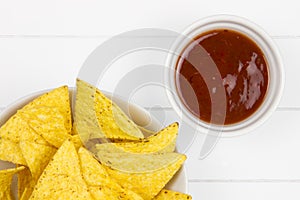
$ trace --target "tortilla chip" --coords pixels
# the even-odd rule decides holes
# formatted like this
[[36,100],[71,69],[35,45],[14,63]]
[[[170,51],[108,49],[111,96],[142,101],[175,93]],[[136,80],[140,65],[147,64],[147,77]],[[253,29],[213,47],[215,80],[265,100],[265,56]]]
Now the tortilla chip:
[[102,132],[99,127],[95,112],[94,105],[94,97],[96,89],[96,88],[88,85],[81,81],[77,80],[77,84],[76,99],[75,105],[74,126],[73,131],[79,135],[82,141],[85,145],[91,139],[96,138],[105,139],[106,137]]
[[72,135],[70,139],[70,142],[71,140],[77,150],[82,146],[83,146],[82,142],[79,135]]
[[11,195],[11,187],[12,179],[14,175],[15,174],[23,170],[24,170],[25,167],[24,166],[20,166],[20,167],[3,170],[0,170],[0,199],[3,199],[12,198]]
[[24,124],[28,127],[27,123],[21,119],[19,115],[15,114],[9,119],[8,120],[4,125],[0,127],[0,137],[11,141],[15,143],[17,143],[20,141],[20,137],[22,133],[22,130],[20,130],[23,126]]
[[71,135],[78,135],[78,132],[75,125],[74,127],[73,125]]
[[0,129],[0,137],[4,138],[16,143],[20,142],[21,140],[26,141],[33,141],[36,143],[48,145],[49,143],[46,142],[44,138],[43,138],[39,135],[32,129],[30,127],[27,123],[26,120],[22,119],[21,115],[19,114],[14,114]]
[[98,90],[96,90],[95,99],[95,110],[98,121],[99,124],[101,129],[106,136],[107,138],[118,139],[137,140],[144,137],[143,133],[141,131],[135,123],[131,120],[129,118],[119,107]]
[[171,200],[169,199],[176,200],[192,200],[192,197],[189,195],[174,191],[164,189],[153,199],[156,200]]
[[[32,178],[31,173],[29,169],[30,168],[25,167],[25,169],[19,172],[18,177],[18,199],[22,200],[22,199],[26,200],[30,197],[31,193],[33,190],[35,184],[32,184]],[[27,195],[24,193],[28,193]]]
[[34,179],[38,179],[49,162],[51,158],[52,158],[56,151],[56,148],[44,145],[37,144],[32,142],[25,141],[21,141],[19,144],[20,148],[28,166],[31,172],[31,174]]
[[48,181],[46,182],[42,182],[44,183],[40,185],[38,181],[38,187],[35,188],[32,194],[29,199],[31,200],[36,199],[58,199],[87,200],[93,200],[92,196],[91,196],[86,187],[77,182],[77,180],[69,176],[65,175],[54,174],[50,179],[44,179]]
[[31,128],[36,131],[36,133],[43,137],[47,142],[56,147],[59,148],[63,142],[71,137],[64,125],[64,117],[60,112],[58,108],[51,107],[47,107],[43,106],[45,107],[36,107],[29,109],[23,110],[18,112],[28,123]]
[[78,79],[77,82],[77,88],[75,110],[75,120],[76,128],[84,143],[90,141],[88,140],[96,138],[105,139],[110,138],[115,139],[119,139],[138,140],[139,138],[143,138],[143,134],[135,124],[114,104],[107,98],[95,87],[85,82]]
[[[147,138],[134,142],[120,142],[113,144],[117,147],[122,149],[122,151],[134,153],[157,153],[174,152],[175,148],[178,130],[178,123],[176,122],[163,129],[157,133]],[[100,151],[105,150],[106,151],[112,147],[106,147],[108,146],[107,142],[106,144],[96,144],[96,149]]]
[[35,186],[37,183],[38,179],[34,179],[32,176],[29,168],[26,168],[26,169],[20,172],[19,171],[18,180],[18,194],[19,200],[28,200],[30,197],[33,191]]
[[3,200],[12,200],[13,198],[12,193],[10,189],[7,190],[3,192],[0,191],[0,199]]
[[109,179],[109,176],[105,169],[99,162],[99,161],[94,158],[89,151],[82,147],[80,149],[79,147],[78,153],[80,160],[81,167],[83,176],[87,184],[88,185],[92,186],[92,185],[96,186],[100,184],[103,179]]
[[134,192],[123,189],[118,183],[112,181],[105,169],[85,148],[81,147],[78,152],[81,163],[81,167],[84,179],[85,180],[94,199],[124,199],[129,200],[133,199],[137,200],[142,198]]
[[[7,190],[4,195],[4,196],[3,200],[13,200],[12,191],[11,190]],[[1,198],[1,194],[0,196]]]
[[88,191],[87,185],[83,179],[80,168],[80,165],[78,155],[74,146],[69,140],[66,140],[58,150],[43,172],[35,187],[30,199],[93,199]]
[[114,200],[143,200],[143,198],[137,194],[129,190],[122,189],[119,185],[118,188],[110,186],[105,187],[99,186],[91,186],[90,185],[89,190],[91,194],[95,200],[101,200],[105,199]]
[[[112,169],[110,167],[106,167],[106,169],[111,178],[121,185],[124,189],[130,190],[136,193],[146,200],[149,200],[155,197],[165,186],[171,179],[179,169],[180,169],[186,158],[184,155],[181,155],[180,159],[166,167],[159,170],[147,173],[128,173]],[[139,160],[135,160],[133,164],[144,164]]]
[[21,115],[20,114],[16,114],[10,118],[0,129],[0,159],[3,160],[15,163],[16,164],[27,165],[27,164],[24,158],[21,150],[19,147],[19,142],[22,141],[34,141],[35,143],[49,145],[49,143],[43,138],[39,135],[27,124],[26,120],[22,119]]
[[106,191],[104,191],[104,188],[99,186],[88,186],[89,190],[89,191],[91,195],[94,199],[95,200],[112,199],[108,196]]
[[11,162],[16,164],[27,165],[27,164],[24,158],[21,150],[18,144],[9,140],[0,137],[0,160]]
[[35,107],[41,107],[45,106],[50,107],[54,107],[58,108],[59,112],[63,115],[65,127],[68,133],[71,133],[72,126],[71,113],[70,102],[69,91],[68,86],[62,86],[60,87],[52,90],[47,93],[46,93],[35,99],[24,107],[23,110],[31,109]]
[[176,162],[184,155],[177,153],[165,153],[145,154],[129,153],[120,151],[116,151],[115,144],[109,143],[97,145],[97,151],[96,157],[100,162],[113,169],[129,173],[134,173],[151,172],[159,170],[164,168]]

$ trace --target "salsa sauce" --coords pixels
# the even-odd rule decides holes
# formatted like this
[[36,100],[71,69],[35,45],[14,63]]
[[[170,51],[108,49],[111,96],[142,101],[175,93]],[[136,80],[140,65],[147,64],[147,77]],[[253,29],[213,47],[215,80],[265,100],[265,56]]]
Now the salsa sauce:
[[[223,121],[225,125],[237,123],[251,116],[262,104],[268,88],[268,65],[262,51],[255,42],[243,34],[230,29],[216,29],[197,36],[192,42],[188,44],[182,52],[177,62],[175,74],[177,91],[181,99],[189,111],[202,120],[209,123],[212,122],[212,106],[223,105],[227,107]],[[219,94],[223,91],[222,95],[226,94],[225,98],[216,98],[213,102],[211,96]],[[204,73],[217,67],[218,74],[214,73]],[[196,65],[192,65],[190,61],[196,59]],[[218,110],[213,114],[218,115]]]

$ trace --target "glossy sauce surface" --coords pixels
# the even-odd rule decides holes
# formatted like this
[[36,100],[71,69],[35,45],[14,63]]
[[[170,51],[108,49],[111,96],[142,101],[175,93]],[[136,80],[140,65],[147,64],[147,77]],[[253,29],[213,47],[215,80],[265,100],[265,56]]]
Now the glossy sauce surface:
[[[257,110],[263,102],[268,86],[268,68],[266,60],[262,51],[251,39],[244,35],[233,30],[223,29],[217,29],[199,35],[189,44],[185,48],[181,53],[180,57],[177,62],[175,79],[177,90],[181,99],[190,112],[205,122],[210,122],[220,124],[233,124],[241,121],[247,118]],[[224,115],[221,111],[220,105],[224,105],[225,112],[224,120],[212,120],[215,116]]]

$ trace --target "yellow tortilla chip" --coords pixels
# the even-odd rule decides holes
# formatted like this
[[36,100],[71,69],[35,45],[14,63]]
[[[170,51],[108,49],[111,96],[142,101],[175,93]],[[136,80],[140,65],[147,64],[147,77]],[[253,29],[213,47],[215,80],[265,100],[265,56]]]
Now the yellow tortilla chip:
[[46,93],[35,99],[24,107],[23,110],[35,108],[33,107],[42,107],[44,106],[49,107],[53,107],[57,108],[64,118],[64,122],[66,129],[68,133],[71,133],[72,126],[71,113],[70,102],[69,91],[68,86],[62,86],[60,87],[52,90],[47,93]]
[[71,135],[78,135],[78,132],[75,125],[74,127],[73,125]]
[[143,138],[144,136],[143,134],[136,124],[131,120],[129,118],[119,107],[98,90],[96,90],[95,99],[95,110],[99,125],[104,134],[109,138],[116,139],[138,140],[139,138]]
[[[65,136],[65,132],[70,133],[72,128],[71,119],[71,115],[69,98],[68,87],[61,87],[43,95],[34,100],[25,106],[16,114],[9,119],[0,129],[0,159],[18,164],[26,165],[25,160],[22,155],[20,149],[17,144],[21,141],[33,141],[38,144],[43,144],[47,145],[50,143],[58,148],[64,140],[69,138]],[[45,119],[35,120],[31,121],[31,124],[26,123],[31,120],[32,115],[36,117],[43,113],[29,113],[33,111],[41,110],[43,106],[47,106],[49,111],[49,109],[56,110],[48,113],[52,115]],[[59,131],[58,132],[59,128],[55,127],[57,125],[55,121],[51,121],[53,117],[53,112],[60,113],[56,116],[62,115],[62,121],[57,124],[62,123],[64,128],[63,132]],[[53,122],[48,128],[45,128],[47,120]],[[50,135],[54,130],[57,131],[55,135],[57,137],[53,137]],[[36,131],[41,131],[41,129],[46,129],[41,132],[38,135]],[[44,140],[48,138],[48,142]],[[43,127],[38,125],[43,124]],[[33,126],[36,130],[32,129]],[[18,114],[22,112],[22,115]],[[49,128],[51,126],[53,128]]]
[[[3,200],[13,200],[12,191],[8,190],[7,190],[4,195],[4,196]],[[0,196],[1,198],[1,194]]]
[[45,107],[36,107],[29,109],[23,110],[18,112],[28,123],[31,128],[36,131],[36,133],[43,137],[47,142],[56,147],[59,148],[63,142],[71,137],[64,125],[64,117],[59,111],[59,109],[52,107],[47,107],[43,106]]
[[95,186],[99,185],[103,179],[109,179],[109,176],[105,169],[99,162],[99,161],[94,158],[89,151],[82,147],[80,149],[79,147],[78,154],[80,159],[80,163],[82,171],[83,176],[87,184],[90,186],[94,185]]
[[176,162],[184,155],[175,152],[171,153],[158,153],[142,154],[122,152],[123,151],[115,147],[115,144],[109,143],[105,144],[97,145],[97,152],[96,157],[100,162],[113,169],[129,173],[134,173],[151,172],[159,170],[164,168]]
[[85,148],[81,147],[78,152],[81,163],[81,167],[84,179],[85,180],[94,199],[120,199],[129,200],[133,199],[138,200],[142,200],[142,198],[134,192],[123,189],[118,183],[112,181],[105,169]]
[[70,142],[71,140],[74,145],[76,149],[78,149],[82,146],[83,146],[82,142],[79,135],[72,135],[70,139]]
[[8,161],[16,164],[27,165],[27,164],[24,158],[21,150],[18,143],[16,143],[6,139],[0,137],[0,160]]
[[76,99],[75,105],[74,126],[73,131],[79,135],[81,139],[85,146],[87,146],[87,143],[92,139],[96,138],[105,139],[106,137],[102,132],[99,127],[95,112],[94,105],[94,97],[96,89],[96,88],[86,84],[84,82],[77,80],[77,84]]
[[34,179],[38,179],[38,178],[41,174],[48,163],[55,153],[56,152],[56,148],[49,146],[38,144],[31,142],[25,141],[21,141],[19,144],[20,148],[28,166],[31,172],[31,174]]
[[[111,178],[121,185],[124,189],[130,190],[136,193],[146,200],[149,200],[155,197],[165,186],[169,182],[176,172],[180,169],[186,158],[184,155],[181,155],[180,159],[168,166],[159,170],[147,173],[128,173],[112,169],[110,167],[106,167],[106,169]],[[142,164],[138,159],[133,163],[138,164]]]
[[153,199],[156,200],[168,200],[172,199],[173,200],[192,200],[192,197],[189,195],[178,192],[173,191],[164,189]]
[[20,166],[20,167],[3,170],[0,170],[0,199],[4,199],[8,197],[8,195],[10,199],[11,197],[11,184],[13,176],[20,171],[24,170],[25,167],[24,166]]
[[108,186],[104,187],[100,186],[91,186],[90,185],[89,190],[94,199],[97,200],[109,199],[110,200],[143,200],[143,198],[137,194],[132,191],[123,189],[119,186],[115,187],[117,185],[115,184],[112,186]]
[[85,82],[77,79],[77,88],[75,108],[75,122],[76,128],[84,143],[89,141],[90,139],[99,138],[105,139],[108,138],[117,139],[138,140],[139,138],[143,138],[143,134],[135,124],[110,100],[103,95],[96,87],[92,86]]
[[30,198],[31,200],[38,199],[93,199],[88,191],[87,185],[83,179],[80,168],[79,158],[75,148],[72,142],[67,139],[58,150],[43,172],[39,179],[37,184]]
[[19,142],[22,141],[34,141],[35,143],[48,145],[50,144],[46,141],[32,129],[30,127],[24,119],[23,120],[20,114],[16,114],[10,118],[0,129],[0,159],[3,160],[15,163],[16,164],[27,165],[27,164],[24,158],[21,150],[19,146]]
[[85,187],[77,182],[77,180],[69,176],[65,175],[61,175],[55,174],[56,175],[52,175],[51,179],[47,179],[47,182],[43,182],[41,186],[38,181],[38,188],[35,189],[29,199],[31,200],[36,199],[59,199],[64,200],[62,199],[83,200],[93,200],[92,196],[91,196],[86,187]]
[[22,140],[23,141],[34,141],[35,143],[48,145],[49,143],[45,141],[46,140],[39,135],[32,129],[31,129],[26,120],[24,120],[20,114],[14,114],[0,129],[0,137],[7,139],[13,142],[18,143]]
[[90,193],[94,200],[100,200],[107,199],[111,199],[109,195],[108,196],[106,191],[104,191],[104,188],[99,186],[88,186],[89,190]]
[[[178,130],[178,123],[173,123],[160,131],[157,133],[147,138],[143,139],[139,141],[127,142],[121,142],[113,144],[117,147],[122,149],[122,151],[134,153],[159,153],[170,152],[174,152],[175,148]],[[96,144],[96,149],[100,151],[104,149],[107,151],[107,150],[111,148],[112,147],[108,147],[107,148],[108,144]]]
[[32,178],[30,170],[26,167],[25,169],[19,172],[18,177],[18,199],[21,200],[26,200],[30,197],[31,193],[33,190],[35,183],[33,185],[32,180]]
[[28,200],[30,197],[33,191],[35,186],[37,183],[38,179],[34,179],[32,176],[29,168],[26,168],[26,169],[20,172],[19,171],[18,178],[18,194],[19,200]]

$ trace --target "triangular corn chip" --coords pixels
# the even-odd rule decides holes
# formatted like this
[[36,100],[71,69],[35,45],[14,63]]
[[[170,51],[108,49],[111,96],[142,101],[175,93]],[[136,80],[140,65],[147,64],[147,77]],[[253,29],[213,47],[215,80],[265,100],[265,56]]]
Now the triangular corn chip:
[[48,163],[55,153],[56,152],[56,148],[49,146],[33,143],[35,142],[21,141],[19,144],[20,148],[28,166],[34,179],[38,179],[41,174]]
[[72,127],[71,112],[70,103],[69,90],[67,86],[62,86],[58,88],[56,88],[46,93],[35,99],[24,107],[23,109],[25,110],[27,109],[31,109],[35,107],[47,106],[48,107],[54,107],[58,108],[59,112],[64,116],[64,122],[66,129],[70,134],[71,132]]
[[78,152],[81,163],[81,165],[83,176],[89,188],[90,192],[95,199],[120,199],[129,200],[133,199],[138,200],[143,200],[140,196],[133,192],[127,190],[123,188],[117,183],[112,181],[105,169],[85,148],[81,147]]
[[81,139],[79,135],[72,135],[70,139],[74,145],[76,149],[78,149],[82,146],[83,146]]
[[101,183],[102,180],[105,179],[109,179],[109,176],[106,170],[99,162],[99,161],[94,158],[89,151],[82,147],[80,147],[78,151],[78,155],[79,155],[82,172],[84,178],[87,184],[91,186],[93,185],[96,186]]
[[189,195],[178,192],[173,191],[164,189],[153,199],[156,200],[172,200],[170,199],[175,200],[192,200],[192,197]]
[[[113,144],[117,147],[120,148],[124,151],[126,152],[137,153],[159,153],[170,152],[174,152],[175,148],[177,135],[178,131],[178,123],[173,123],[160,131],[157,133],[147,138],[143,139],[139,141],[127,142],[120,142]],[[103,148],[104,149],[108,150],[110,148],[107,148],[107,144],[97,144],[96,147],[100,152]]]
[[74,146],[68,139],[62,145],[49,163],[42,174],[30,198],[31,200],[38,199],[80,199],[84,200],[89,199],[93,199],[88,191],[87,186],[81,174],[80,165],[78,155]]
[[18,114],[13,115],[0,129],[0,137],[7,139],[13,142],[18,143],[22,140],[23,141],[34,141],[35,143],[48,145],[49,143],[46,142],[44,138],[43,138],[39,135],[28,125],[27,121],[23,119],[21,115],[17,113]]
[[[131,173],[149,173],[157,171],[165,168],[175,163],[183,157],[186,157],[183,155],[175,152],[171,153],[146,154],[121,153],[107,153],[100,150],[96,156],[99,161],[103,164],[113,169],[124,172]],[[108,148],[110,144],[107,144]]]
[[26,167],[25,169],[19,172],[18,177],[18,194],[19,200],[25,200],[29,199],[30,196],[33,190],[35,185],[36,185],[37,180],[32,179],[31,173],[29,168]]
[[60,112],[58,108],[54,107],[49,107],[43,106],[41,107],[36,107],[29,109],[23,110],[18,112],[28,123],[31,128],[36,131],[36,133],[43,137],[47,142],[56,147],[59,148],[63,142],[71,137],[64,125],[64,117]]
[[77,182],[77,180],[69,176],[65,175],[54,174],[50,179],[49,175],[40,185],[38,181],[38,183],[29,199],[32,200],[49,199],[62,200],[66,199],[75,200],[94,200],[90,194],[86,186],[85,187],[80,183]]
[[100,90],[96,90],[95,99],[95,110],[98,121],[99,124],[101,129],[105,134],[108,138],[116,139],[120,139],[137,140],[138,138],[142,138],[144,137],[141,131],[135,123],[114,103],[103,94]]
[[87,146],[87,143],[90,143],[90,140],[96,138],[105,139],[106,137],[104,133],[100,130],[95,112],[94,105],[94,97],[96,90],[96,88],[85,83],[85,82],[77,80],[77,86],[76,97],[75,108],[74,121],[73,132],[78,134],[80,137],[85,146]]
[[8,199],[12,198],[11,195],[11,186],[13,175],[19,172],[20,171],[24,170],[25,168],[24,166],[20,166],[20,167],[3,170],[0,170],[0,199]]
[[135,124],[109,99],[104,96],[97,88],[81,80],[77,80],[77,87],[75,109],[75,121],[76,129],[84,143],[89,142],[90,139],[98,138],[103,139],[115,139],[138,140],[139,138],[143,138],[143,134]]
[[[171,179],[175,174],[181,167],[186,158],[183,154],[180,159],[168,166],[162,169],[153,172],[145,173],[129,173],[123,172],[106,167],[108,174],[118,183],[123,187],[136,193],[142,197],[146,200],[149,200],[155,197],[165,186]],[[137,160],[133,162],[136,164],[139,164],[143,161]]]
[[91,194],[95,200],[101,200],[105,199],[114,200],[143,200],[143,198],[137,194],[132,191],[124,189],[120,186],[117,186],[117,188],[115,182],[112,186],[108,186],[110,185],[104,187],[100,186],[91,186],[90,185],[89,190]]
[[[3,200],[13,200],[12,191],[8,190],[4,193],[4,197]],[[1,199],[1,194],[0,197]]]
[[21,150],[18,143],[16,143],[6,139],[0,137],[0,160],[8,161],[17,164],[25,165],[27,164],[24,158]]

